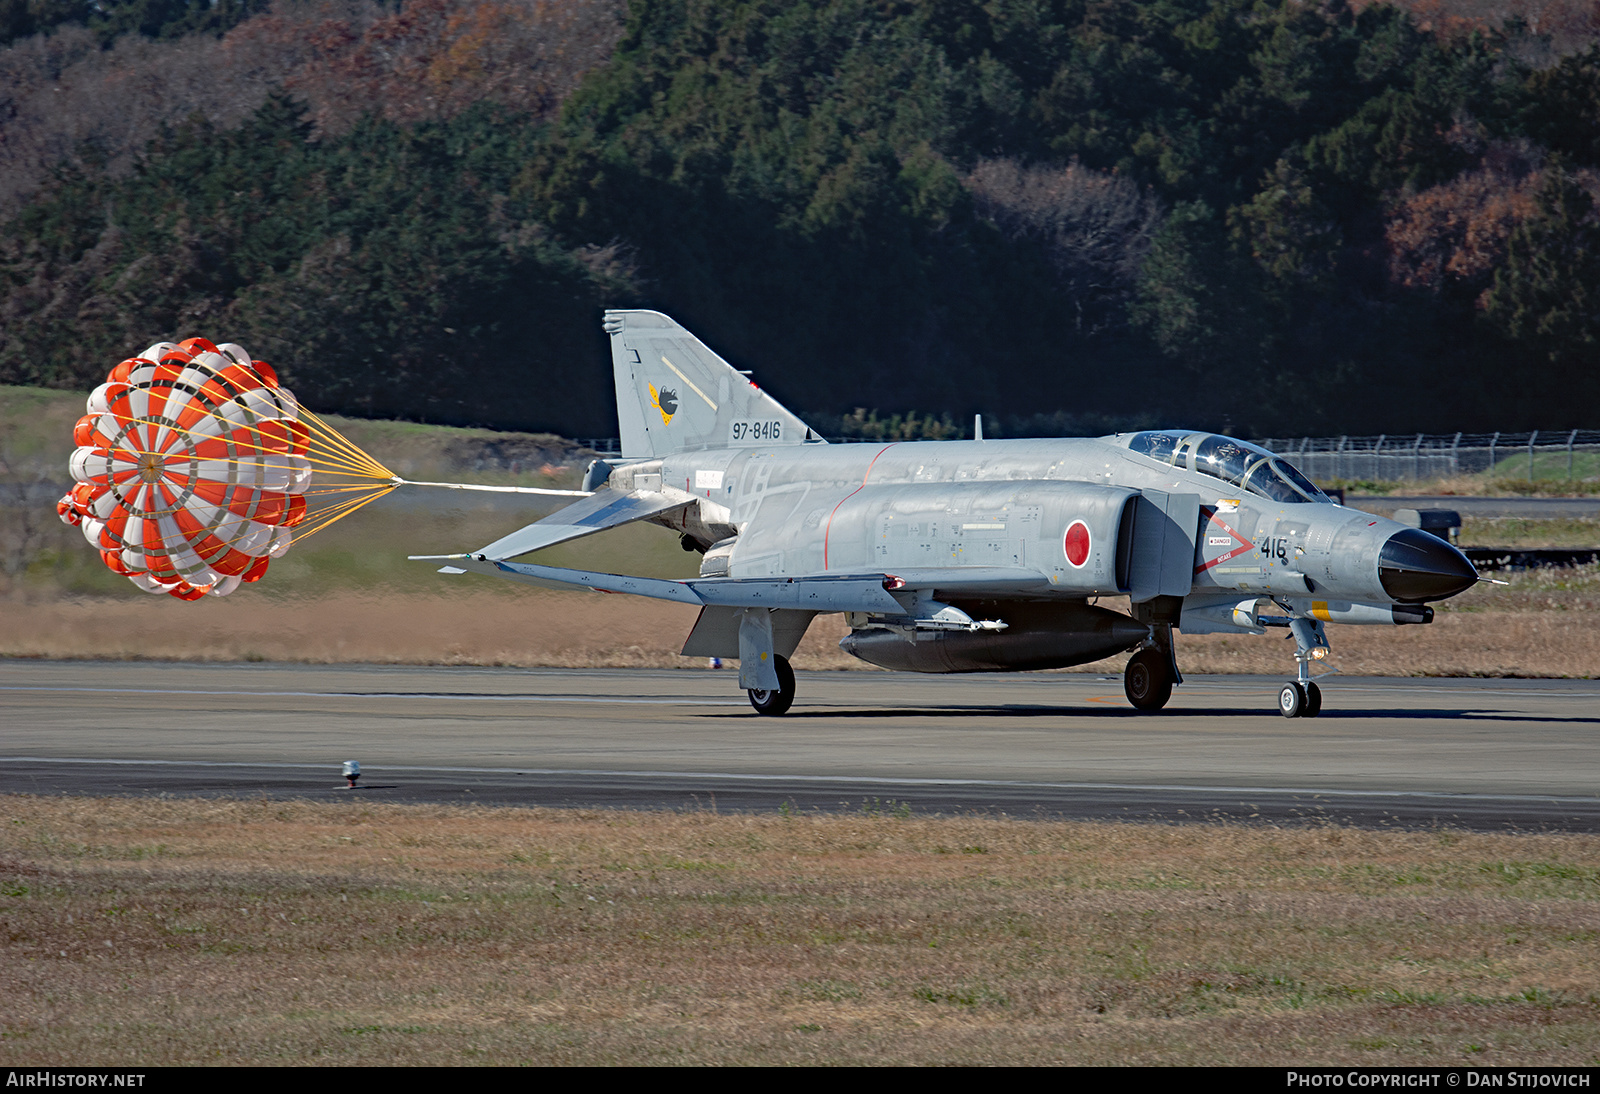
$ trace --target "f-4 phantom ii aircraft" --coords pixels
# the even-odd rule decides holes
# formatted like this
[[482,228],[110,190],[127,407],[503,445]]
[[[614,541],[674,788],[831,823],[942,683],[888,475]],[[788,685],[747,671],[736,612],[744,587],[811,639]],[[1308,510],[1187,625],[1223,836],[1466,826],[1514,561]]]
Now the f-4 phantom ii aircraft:
[[[843,613],[850,629],[841,648],[876,666],[922,672],[1022,671],[1072,666],[1133,650],[1124,675],[1126,697],[1138,710],[1159,710],[1180,682],[1173,633],[1253,633],[1284,627],[1295,638],[1297,675],[1278,695],[1284,717],[1316,716],[1322,700],[1310,668],[1329,654],[1324,624],[1425,624],[1433,615],[1426,602],[1454,596],[1479,580],[1466,556],[1433,535],[1336,504],[1287,461],[1257,446],[1216,434],[1176,430],[1076,439],[830,444],[673,320],[655,311],[627,310],[604,315],[613,358],[623,456],[590,464],[582,500],[467,555],[429,556],[448,563],[443,572],[477,572],[536,585],[628,593],[697,605],[700,614],[682,649],[683,655],[739,659],[739,683],[760,715],[785,714],[796,695],[790,658],[816,614]],[[518,563],[515,556],[635,521],[648,521],[679,533],[683,547],[703,554],[699,579],[663,580]],[[1096,598],[1125,596],[1132,615],[1097,606]]]

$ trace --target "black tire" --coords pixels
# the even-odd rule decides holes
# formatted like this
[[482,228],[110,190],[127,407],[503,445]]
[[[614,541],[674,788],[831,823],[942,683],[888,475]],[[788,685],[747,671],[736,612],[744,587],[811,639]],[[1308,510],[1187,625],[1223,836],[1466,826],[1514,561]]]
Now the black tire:
[[1152,711],[1162,709],[1170,699],[1173,686],[1166,655],[1153,647],[1139,650],[1129,661],[1124,676],[1125,693],[1131,705],[1140,711]]
[[1284,685],[1279,694],[1279,711],[1285,718],[1295,718],[1301,716],[1307,705],[1307,695],[1298,682],[1292,682]]
[[758,714],[769,716],[777,716],[786,713],[790,708],[795,697],[796,687],[794,674],[787,660],[782,656],[774,655],[774,668],[779,681],[779,689],[775,691],[767,690],[746,689],[751,703]]
[[1319,686],[1313,682],[1309,682],[1303,686],[1306,694],[1306,705],[1300,716],[1304,718],[1314,718],[1319,715],[1322,707],[1322,696]]

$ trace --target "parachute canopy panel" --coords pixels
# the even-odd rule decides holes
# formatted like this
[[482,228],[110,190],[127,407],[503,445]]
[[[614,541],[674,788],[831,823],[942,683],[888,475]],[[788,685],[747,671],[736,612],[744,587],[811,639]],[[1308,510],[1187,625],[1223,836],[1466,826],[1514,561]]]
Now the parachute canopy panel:
[[268,364],[253,360],[242,347],[194,338],[178,344],[160,342],[116,366],[88,398],[86,415],[74,426],[76,449],[69,464],[76,485],[57,505],[62,520],[78,526],[108,566],[145,590],[189,600],[230,593],[242,583],[260,579],[271,560],[282,555],[298,535],[305,535],[395,487],[392,474],[302,409]]

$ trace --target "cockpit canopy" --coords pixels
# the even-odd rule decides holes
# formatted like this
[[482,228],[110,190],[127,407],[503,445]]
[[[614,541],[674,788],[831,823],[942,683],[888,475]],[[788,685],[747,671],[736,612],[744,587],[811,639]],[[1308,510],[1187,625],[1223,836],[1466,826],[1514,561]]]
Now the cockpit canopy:
[[1331,503],[1331,499],[1287,461],[1259,446],[1222,435],[1181,431],[1150,431],[1119,437],[1129,450],[1169,465],[1210,475],[1255,494],[1279,502],[1310,502]]

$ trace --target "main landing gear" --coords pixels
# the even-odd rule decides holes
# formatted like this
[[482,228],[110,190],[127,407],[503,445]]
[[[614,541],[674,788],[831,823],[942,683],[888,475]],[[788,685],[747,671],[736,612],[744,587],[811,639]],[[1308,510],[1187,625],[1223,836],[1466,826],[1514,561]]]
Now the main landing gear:
[[1154,711],[1163,708],[1171,697],[1173,686],[1183,682],[1176,663],[1170,624],[1157,624],[1152,627],[1152,634],[1148,644],[1138,650],[1127,664],[1124,676],[1125,693],[1131,705],[1139,711]]
[[1126,666],[1124,677],[1125,693],[1130,703],[1138,710],[1158,710],[1165,706],[1171,697],[1173,682],[1167,673],[1166,658],[1154,648],[1146,648],[1138,651]]
[[786,658],[774,653],[774,667],[779,683],[779,688],[775,690],[746,689],[750,702],[758,714],[772,716],[782,715],[789,710],[795,697],[796,687],[794,674]]

